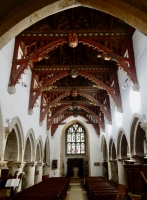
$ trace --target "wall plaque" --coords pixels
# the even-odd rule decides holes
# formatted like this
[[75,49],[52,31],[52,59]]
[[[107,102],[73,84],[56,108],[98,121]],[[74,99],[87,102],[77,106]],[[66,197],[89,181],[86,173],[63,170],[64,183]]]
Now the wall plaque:
[[94,166],[100,166],[100,162],[94,162]]

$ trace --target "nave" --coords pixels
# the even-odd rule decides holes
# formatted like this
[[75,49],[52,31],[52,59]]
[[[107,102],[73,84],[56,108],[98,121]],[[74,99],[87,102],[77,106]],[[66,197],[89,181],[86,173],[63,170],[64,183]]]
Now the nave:
[[[7,8],[6,17],[3,24],[11,19],[11,26],[16,25],[10,31],[5,23],[6,37],[0,37],[0,46],[4,48],[0,49],[0,65],[1,69],[0,78],[0,171],[1,180],[5,170],[14,175],[15,171],[24,172],[26,177],[25,185],[17,190],[24,192],[39,186],[43,184],[42,177],[47,174],[51,178],[72,176],[72,168],[70,164],[70,159],[78,161],[82,159],[86,166],[83,171],[82,163],[79,172],[84,171],[84,176],[95,177],[102,176],[118,184],[123,184],[129,188],[128,193],[144,200],[147,189],[147,172],[146,168],[147,160],[147,94],[146,89],[147,81],[146,77],[147,71],[147,45],[145,13],[147,5],[144,1],[116,0],[116,5],[111,5],[112,0],[103,1],[87,0],[70,1],[65,5],[65,0],[61,0],[52,5],[47,1],[43,2],[45,7],[39,7],[40,0],[28,0],[21,10],[20,5],[24,0],[17,3],[18,0],[7,0],[7,4],[1,2],[4,6],[0,7],[0,20],[4,17],[3,8]],[[71,186],[68,197],[78,193],[79,186]],[[95,184],[91,183],[93,190],[89,189],[90,200],[95,197]],[[38,7],[34,6],[32,2],[38,2]],[[28,24],[30,14],[32,10],[31,19]],[[12,37],[8,38],[8,30]],[[56,5],[61,5],[55,10]],[[15,12],[15,17],[10,18]],[[0,30],[4,28],[4,26],[0,26]],[[85,7],[84,5],[79,2],[85,2]],[[79,4],[75,7],[75,2]]]

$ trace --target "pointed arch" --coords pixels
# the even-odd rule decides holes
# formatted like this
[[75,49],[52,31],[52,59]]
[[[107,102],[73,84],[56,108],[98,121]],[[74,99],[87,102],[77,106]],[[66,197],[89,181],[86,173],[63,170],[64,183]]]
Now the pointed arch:
[[123,130],[125,129],[120,128],[118,132],[117,147],[117,155],[118,159],[127,158],[128,156],[128,152],[130,152],[129,149],[128,143],[125,131]]
[[39,136],[36,142],[35,156],[35,158],[36,162],[42,162],[43,160],[43,141],[41,136]]
[[116,149],[114,141],[112,137],[110,138],[109,147],[109,160],[116,160]]
[[44,160],[43,158],[44,163],[47,163],[45,164],[50,165],[50,149],[49,136],[47,135],[44,148]]
[[63,158],[63,147],[64,141],[63,143],[64,137],[64,135],[67,128],[71,125],[75,123],[77,123],[81,125],[85,130],[86,138],[87,138],[86,141],[87,141],[86,144],[86,150],[87,148],[86,153],[87,158],[88,156],[88,164],[89,172],[89,176],[91,175],[90,160],[90,145],[89,138],[90,138],[88,129],[87,128],[82,122],[76,119],[77,120],[72,120],[66,124],[64,126],[62,130],[62,132],[60,138],[60,176],[62,176],[62,166],[63,162],[62,164],[63,160],[62,162]]
[[104,163],[106,161],[108,161],[108,152],[106,140],[104,135],[102,135],[101,144],[101,150],[103,154],[103,159]]
[[140,115],[136,113],[135,113],[132,118],[132,121],[130,131],[130,150],[131,156],[136,156],[134,155],[143,156],[144,154],[144,146],[143,146],[146,134],[144,130],[141,128],[140,123],[144,121],[142,120]]
[[34,161],[35,157],[35,145],[36,147],[35,141],[36,143],[35,139],[35,135],[34,132],[32,128],[30,128],[25,138],[24,153],[24,161],[30,161],[28,162]]
[[114,141],[114,140],[111,136],[109,144],[109,179],[113,180],[114,182],[118,183],[118,169],[117,158],[116,149]]

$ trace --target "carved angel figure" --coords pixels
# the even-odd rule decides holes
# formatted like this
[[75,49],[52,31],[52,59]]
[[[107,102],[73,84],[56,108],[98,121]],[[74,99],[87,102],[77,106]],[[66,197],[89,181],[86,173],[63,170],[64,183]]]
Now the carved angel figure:
[[78,37],[76,33],[71,34],[73,33],[69,33],[68,35],[68,39],[69,45],[70,47],[75,48],[78,44]]

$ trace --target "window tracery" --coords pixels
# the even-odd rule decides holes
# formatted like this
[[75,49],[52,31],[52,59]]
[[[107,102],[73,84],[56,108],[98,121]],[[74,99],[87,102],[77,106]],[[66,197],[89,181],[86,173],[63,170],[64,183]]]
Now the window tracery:
[[85,154],[85,131],[81,125],[77,124],[73,124],[69,127],[68,128],[66,132],[66,152],[68,155],[81,154]]

